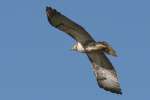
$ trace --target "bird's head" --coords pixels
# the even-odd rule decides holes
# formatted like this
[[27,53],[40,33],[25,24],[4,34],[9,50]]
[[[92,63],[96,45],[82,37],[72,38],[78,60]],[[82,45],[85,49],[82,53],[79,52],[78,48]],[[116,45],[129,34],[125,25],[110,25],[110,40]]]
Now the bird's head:
[[77,44],[74,44],[72,48],[71,47],[71,51],[77,51]]

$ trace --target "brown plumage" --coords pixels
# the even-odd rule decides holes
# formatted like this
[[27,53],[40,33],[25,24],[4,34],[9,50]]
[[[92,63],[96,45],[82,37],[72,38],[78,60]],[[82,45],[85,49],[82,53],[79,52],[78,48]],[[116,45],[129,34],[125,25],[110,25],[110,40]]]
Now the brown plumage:
[[[110,52],[110,54],[115,56],[115,52],[109,45],[109,48],[107,48],[89,52],[86,52],[86,54],[91,62],[93,66],[93,70],[96,77],[97,82],[99,86],[100,87],[104,89],[113,93],[122,94],[120,86],[118,80],[116,72],[113,66],[106,56],[105,53],[106,51],[109,55]],[[47,7],[46,10],[48,20],[51,25],[60,30],[66,33],[76,40],[79,44],[80,43],[83,48],[89,47],[88,46],[92,43],[96,43],[96,42],[85,29],[71,20],[54,9],[50,7]]]

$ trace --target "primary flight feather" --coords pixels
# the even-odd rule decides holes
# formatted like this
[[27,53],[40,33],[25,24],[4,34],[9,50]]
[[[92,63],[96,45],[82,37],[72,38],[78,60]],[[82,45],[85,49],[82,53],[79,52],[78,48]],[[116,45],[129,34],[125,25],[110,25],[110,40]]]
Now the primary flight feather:
[[73,47],[72,49],[79,52],[84,53],[87,55],[92,64],[94,73],[95,74],[98,85],[105,90],[109,91],[113,93],[122,94],[119,82],[118,81],[117,75],[115,70],[112,64],[106,56],[105,54],[110,54],[108,55],[116,56],[116,52],[115,51],[108,43],[104,41],[100,42],[96,42],[91,36],[85,29],[68,18],[56,10],[50,7],[46,7],[46,12],[49,23],[54,27],[66,33],[76,40],[77,42]]

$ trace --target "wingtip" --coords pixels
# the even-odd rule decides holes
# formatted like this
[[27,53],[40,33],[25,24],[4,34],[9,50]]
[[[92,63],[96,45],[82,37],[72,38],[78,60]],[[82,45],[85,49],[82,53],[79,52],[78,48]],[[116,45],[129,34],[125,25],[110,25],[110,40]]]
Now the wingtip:
[[51,8],[53,7],[47,6],[46,9],[46,13],[48,17],[52,17],[54,14],[54,10],[56,9]]
[[112,93],[119,94],[117,95],[122,95],[123,94],[120,88],[119,90],[113,89],[109,89],[103,88],[103,89]]
[[107,91],[113,93],[120,95],[122,95],[123,94],[120,88],[119,90],[116,89],[109,89],[101,87],[102,88]]
[[119,94],[122,95],[123,95],[122,91],[121,90]]
[[53,9],[49,6],[46,6],[46,11],[52,10]]
[[[98,83],[98,85],[100,88],[103,88],[105,90],[109,92],[117,94],[122,95],[122,91],[119,85],[119,84],[116,83],[115,84],[113,84],[113,86],[110,85],[110,86],[107,84],[108,82],[105,81],[101,83],[101,81],[100,80],[97,80]],[[110,87],[111,86],[111,87]]]
[[111,91],[109,92],[115,93],[119,95],[122,95],[123,94],[121,90],[117,91]]

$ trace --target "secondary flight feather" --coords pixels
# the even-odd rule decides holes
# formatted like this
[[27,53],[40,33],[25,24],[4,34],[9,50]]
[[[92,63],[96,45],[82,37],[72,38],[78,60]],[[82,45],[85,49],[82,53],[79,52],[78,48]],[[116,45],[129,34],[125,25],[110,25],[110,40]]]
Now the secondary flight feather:
[[49,23],[54,27],[66,33],[76,40],[77,43],[73,46],[72,50],[79,51],[77,52],[85,53],[88,57],[92,64],[94,73],[96,77],[97,82],[99,87],[105,89],[103,90],[109,91],[113,93],[122,94],[119,82],[117,76],[117,74],[112,64],[106,56],[106,54],[114,56],[117,56],[115,51],[106,41],[96,42],[88,32],[81,26],[77,24],[73,21],[68,18],[56,10],[50,7],[46,7],[46,12]]

